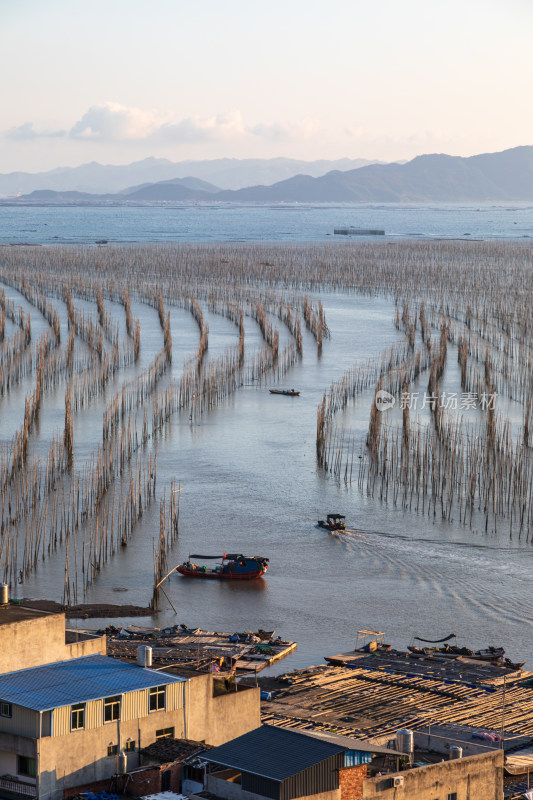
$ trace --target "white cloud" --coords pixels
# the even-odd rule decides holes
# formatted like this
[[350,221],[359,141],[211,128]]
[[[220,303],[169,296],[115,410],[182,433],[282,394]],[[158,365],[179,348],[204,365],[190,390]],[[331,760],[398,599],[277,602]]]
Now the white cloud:
[[167,123],[161,126],[155,136],[170,140],[180,142],[211,141],[237,140],[246,135],[246,130],[241,113],[236,110],[205,118],[198,116],[186,118],[176,123]]
[[147,139],[160,129],[166,118],[157,111],[145,111],[132,107],[127,107],[117,103],[107,102],[101,105],[92,106],[70,130],[70,136],[75,139],[111,141],[118,140],[124,140],[137,141]]
[[142,141],[188,143],[217,142],[238,142],[248,139],[262,139],[269,142],[288,142],[314,138],[321,132],[314,120],[306,119],[289,126],[277,123],[260,123],[253,126],[247,126],[240,111],[234,110],[206,117],[197,115],[173,121],[166,115],[156,111],[144,111],[114,103],[108,102],[104,104],[92,106],[72,128],[70,134],[71,138],[98,141]]
[[60,130],[56,131],[36,131],[33,126],[33,122],[27,122],[7,130],[4,135],[9,139],[16,141],[30,141],[39,138],[56,138],[65,136],[65,131]]
[[321,136],[324,132],[320,128],[316,121],[310,118],[306,118],[297,123],[288,125],[277,123],[268,124],[260,123],[247,129],[252,135],[271,142],[289,142],[307,140]]
[[16,141],[32,140],[42,137],[56,137],[67,136],[72,140],[99,143],[145,143],[154,145],[218,143],[245,145],[260,142],[271,144],[325,140],[326,135],[314,119],[306,118],[290,124],[260,122],[252,125],[246,125],[240,110],[232,110],[210,116],[195,115],[176,120],[170,114],[154,110],[144,110],[112,102],[92,105],[68,131],[36,131],[31,121],[5,132],[5,136]]

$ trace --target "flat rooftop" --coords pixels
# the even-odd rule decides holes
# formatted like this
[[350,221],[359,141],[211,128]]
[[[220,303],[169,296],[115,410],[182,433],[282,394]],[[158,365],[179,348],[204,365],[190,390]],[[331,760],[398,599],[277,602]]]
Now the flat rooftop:
[[57,612],[53,614],[40,610],[26,607],[22,605],[14,604],[0,606],[0,625],[8,625],[19,622],[33,620],[44,617],[55,616],[64,616],[64,612]]
[[184,678],[130,664],[103,655],[93,655],[85,657],[68,660],[12,672],[0,675],[0,697],[3,701],[39,712],[50,710],[59,707],[172,683],[183,682]]

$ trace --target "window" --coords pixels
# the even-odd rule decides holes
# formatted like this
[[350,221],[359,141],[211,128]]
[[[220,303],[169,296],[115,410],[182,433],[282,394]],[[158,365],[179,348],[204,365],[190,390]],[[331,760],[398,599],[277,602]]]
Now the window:
[[129,752],[134,752],[135,750],[135,740],[129,740],[125,742],[125,744],[124,749],[126,753]]
[[10,703],[4,702],[0,702],[0,716],[7,717],[12,717],[12,704]]
[[85,703],[82,703],[71,706],[71,730],[76,730],[85,728],[84,716],[85,717]]
[[120,718],[120,695],[108,697],[104,699],[104,722],[109,722],[117,720]]
[[164,738],[174,738],[174,727],[170,727],[168,728],[167,728],[156,730],[156,740]]
[[447,798],[447,800],[457,800],[457,793],[455,792],[451,792],[453,793],[448,793]]
[[153,711],[165,709],[165,686],[159,686],[157,687],[150,688],[149,693],[149,710]]
[[34,758],[18,755],[17,758],[17,774],[35,778],[36,776],[36,762]]
[[183,768],[183,779],[192,781],[204,784],[205,776],[204,771],[204,767],[185,765]]
[[109,744],[107,749],[107,753],[108,757],[111,757],[117,755],[118,751],[118,745],[116,744]]

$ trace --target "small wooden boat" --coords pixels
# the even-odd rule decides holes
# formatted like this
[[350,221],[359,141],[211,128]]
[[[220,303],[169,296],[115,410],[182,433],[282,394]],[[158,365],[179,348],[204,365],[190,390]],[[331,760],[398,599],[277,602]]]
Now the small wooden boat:
[[498,661],[502,659],[505,655],[505,651],[503,647],[494,647],[490,646],[484,650],[475,651],[472,656],[474,659],[486,661]]
[[[268,570],[269,559],[264,557],[246,557],[241,554],[225,554],[216,556],[195,554],[190,554],[188,561],[177,566],[176,571],[183,576],[219,580],[252,580],[260,577]],[[191,559],[211,560],[215,559],[221,562],[213,568],[194,563]]]
[[318,525],[323,528],[331,532],[334,531],[340,531],[345,530],[345,522],[344,524],[345,517],[344,515],[336,514],[328,514],[325,520],[318,520]]
[[299,396],[301,392],[294,389],[287,390],[289,389],[269,389],[269,393],[274,394],[288,396],[292,396],[290,397]]
[[384,653],[389,652],[392,648],[391,644],[385,643],[384,640],[385,633],[377,631],[369,630],[357,630],[357,638],[355,643],[354,652],[367,653]]
[[269,641],[274,638],[275,630],[267,631],[266,631],[260,628],[255,632],[255,636],[259,637],[261,640],[265,641]]
[[504,666],[509,669],[517,670],[522,668],[524,666],[525,662],[513,662],[508,658],[504,658],[503,662],[503,666]]

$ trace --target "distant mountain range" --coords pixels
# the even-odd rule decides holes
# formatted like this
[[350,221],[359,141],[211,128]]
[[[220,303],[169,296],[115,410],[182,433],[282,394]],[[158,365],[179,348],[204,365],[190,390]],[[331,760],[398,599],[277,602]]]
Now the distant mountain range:
[[220,189],[237,189],[252,185],[261,184],[269,185],[301,173],[317,177],[334,169],[347,170],[378,162],[361,159],[351,159],[308,161],[285,158],[261,159],[219,159],[204,161],[191,161],[173,162],[167,159],[149,158],[124,166],[103,165],[94,162],[71,168],[60,168],[40,173],[15,172],[8,174],[0,174],[0,197],[28,193],[38,190],[51,190],[61,192],[73,191],[96,194],[119,193],[126,187],[178,179],[188,179],[191,175],[200,180],[213,184]]
[[420,156],[404,164],[372,164],[345,171],[333,170],[317,177],[306,174],[299,174],[270,185],[257,185],[234,190],[220,189],[215,185],[195,177],[178,178],[133,186],[114,194],[99,195],[69,191],[59,192],[37,191],[14,201],[28,203],[126,203],[204,201],[211,202],[260,202],[265,203],[288,202],[430,202],[533,201],[533,146],[523,146],[496,153],[478,155],[466,158],[438,154]]

